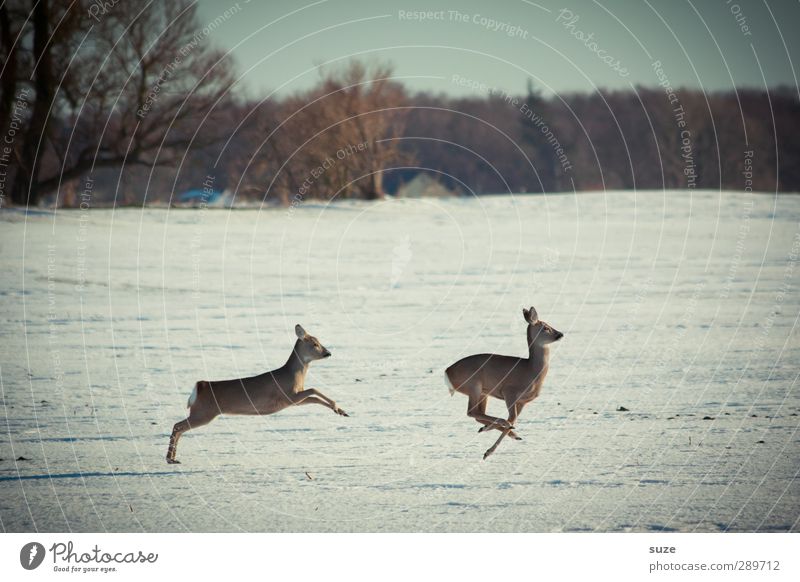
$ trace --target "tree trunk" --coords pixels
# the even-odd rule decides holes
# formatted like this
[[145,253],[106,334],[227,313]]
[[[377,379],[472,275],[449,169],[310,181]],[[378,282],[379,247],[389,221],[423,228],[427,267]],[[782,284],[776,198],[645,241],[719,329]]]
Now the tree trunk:
[[372,175],[372,186],[370,194],[370,199],[382,199],[385,197],[383,187],[383,174],[382,170],[376,170]]
[[34,74],[35,100],[29,124],[25,132],[21,135],[22,143],[16,160],[17,170],[11,193],[12,201],[17,205],[33,206],[38,203],[39,195],[38,180],[50,109],[54,98],[52,75],[52,66],[49,45],[49,13],[47,0],[39,0],[34,6],[32,20],[34,33],[33,44],[34,63],[37,63]]
[[0,145],[0,205],[5,205],[6,186],[13,179],[14,171],[8,172],[14,168],[12,154],[6,150],[9,146],[5,141],[10,125],[16,87],[18,56],[11,33],[10,19],[7,2],[1,2],[0,7],[0,40],[6,60],[0,82],[0,134],[2,141]]
[[15,95],[17,71],[17,52],[15,48],[14,38],[11,37],[10,17],[8,13],[8,9],[7,2],[3,2],[0,6],[0,35],[3,48],[3,52],[6,56],[6,62],[4,68],[0,86],[0,130],[4,136],[9,123]]

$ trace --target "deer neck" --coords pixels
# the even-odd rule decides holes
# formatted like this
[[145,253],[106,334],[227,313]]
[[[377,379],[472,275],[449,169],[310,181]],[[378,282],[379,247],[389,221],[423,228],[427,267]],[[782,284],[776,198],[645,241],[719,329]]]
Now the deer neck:
[[549,346],[538,346],[534,345],[529,348],[529,361],[537,374],[547,370],[549,362]]
[[288,371],[295,377],[295,386],[298,386],[302,388],[308,370],[309,362],[303,360],[303,359],[300,355],[300,339],[295,344],[293,349],[284,367]]
[[537,345],[534,341],[531,330],[529,328],[528,333],[529,361],[534,372],[538,377],[543,372],[546,374],[549,362],[549,346]]

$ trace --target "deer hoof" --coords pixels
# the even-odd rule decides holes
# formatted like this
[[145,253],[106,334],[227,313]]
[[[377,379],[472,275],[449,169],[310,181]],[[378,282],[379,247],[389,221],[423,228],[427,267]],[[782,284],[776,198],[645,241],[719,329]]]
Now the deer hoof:
[[172,458],[168,458],[166,459],[168,464],[182,464],[176,459]]

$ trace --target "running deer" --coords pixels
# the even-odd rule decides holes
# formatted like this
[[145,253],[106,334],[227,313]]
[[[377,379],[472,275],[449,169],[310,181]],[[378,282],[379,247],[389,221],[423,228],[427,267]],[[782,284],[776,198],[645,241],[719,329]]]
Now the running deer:
[[[467,415],[483,425],[478,432],[495,429],[501,431],[500,437],[484,454],[484,459],[491,455],[506,436],[522,440],[515,432],[514,424],[525,405],[537,398],[548,370],[549,358],[549,344],[561,339],[563,334],[539,319],[535,309],[531,306],[530,310],[523,309],[523,316],[528,325],[527,330],[528,358],[523,358],[493,354],[481,354],[465,357],[445,370],[445,379],[452,395],[457,391],[469,397]],[[509,416],[507,420],[487,415],[486,410],[489,396],[505,400]]]
[[265,415],[277,412],[291,405],[318,404],[325,406],[342,416],[349,416],[332,400],[313,388],[305,389],[304,382],[311,361],[327,358],[332,355],[315,337],[308,335],[301,325],[296,325],[295,330],[298,339],[286,364],[278,369],[255,376],[241,379],[222,381],[198,381],[188,401],[189,416],[174,425],[166,458],[168,463],[179,463],[176,458],[176,448],[181,435],[186,431],[208,424],[220,414]]

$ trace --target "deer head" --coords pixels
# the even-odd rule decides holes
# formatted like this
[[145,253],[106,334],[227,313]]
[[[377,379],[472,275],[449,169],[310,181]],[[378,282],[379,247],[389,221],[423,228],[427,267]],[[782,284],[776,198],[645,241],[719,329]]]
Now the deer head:
[[529,348],[535,345],[542,346],[553,343],[561,339],[565,335],[545,322],[539,320],[538,315],[534,307],[532,305],[529,310],[523,308],[523,316],[528,325],[527,335]]
[[331,352],[321,344],[317,338],[308,334],[301,325],[297,324],[295,330],[298,340],[295,346],[295,351],[300,359],[306,364],[312,361],[326,358],[331,356]]

